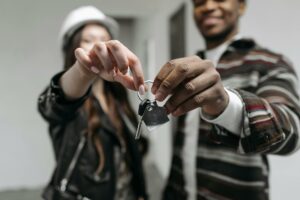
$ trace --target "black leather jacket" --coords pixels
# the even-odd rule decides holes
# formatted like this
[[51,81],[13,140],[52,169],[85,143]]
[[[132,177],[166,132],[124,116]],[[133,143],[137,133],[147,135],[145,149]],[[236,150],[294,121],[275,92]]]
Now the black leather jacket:
[[[43,197],[46,199],[54,199],[53,195],[56,187],[58,187],[74,155],[80,139],[80,133],[87,128],[87,119],[80,108],[90,92],[83,97],[75,101],[69,102],[64,99],[63,93],[57,82],[62,74],[61,72],[51,79],[51,84],[40,96],[38,102],[38,107],[39,111],[43,117],[49,124],[49,131],[55,153],[56,163],[56,168],[53,174],[52,179],[44,192]],[[103,147],[106,156],[104,169],[100,175],[93,174],[98,164],[98,155],[95,150],[93,142],[87,140],[80,156],[77,164],[72,174],[68,188],[73,193],[80,194],[93,200],[100,199],[109,200],[113,200],[116,187],[116,183],[114,159],[114,147],[120,146],[119,139],[114,135],[114,130],[108,118],[99,106],[101,121],[104,122],[99,134]],[[132,185],[136,197],[142,197],[146,198],[145,182],[141,162],[141,155],[138,149],[137,144],[125,123],[124,123],[127,146],[128,157],[130,158],[130,168],[133,176]]]

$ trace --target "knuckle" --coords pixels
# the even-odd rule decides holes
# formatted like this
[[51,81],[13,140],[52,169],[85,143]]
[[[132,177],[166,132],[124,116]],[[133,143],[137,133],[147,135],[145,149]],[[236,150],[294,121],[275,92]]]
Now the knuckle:
[[215,92],[217,96],[218,99],[223,100],[225,99],[225,95],[223,91],[219,89],[216,89],[216,92]]
[[137,64],[139,61],[138,57],[136,55],[132,55],[132,56],[131,60],[133,64]]
[[214,67],[214,63],[210,60],[204,60],[201,62],[203,62],[205,67],[207,68],[205,69],[211,69],[209,68]]
[[215,85],[211,90],[210,94],[210,98],[216,100],[214,101],[225,100],[226,96],[226,92],[222,89],[223,87],[224,86],[218,87],[221,85]]
[[98,42],[97,43],[96,42],[94,46],[96,50],[100,52],[101,50],[102,52],[102,43]]
[[116,51],[119,50],[120,46],[120,42],[117,40],[112,40],[108,42],[110,45],[112,49],[112,50]]
[[162,88],[166,89],[167,90],[171,89],[171,83],[168,81],[166,80],[161,83]]
[[158,78],[155,78],[153,83],[151,91],[152,89],[155,93],[160,86],[162,81],[162,80]]
[[192,63],[193,62],[195,62],[202,61],[202,60],[199,56],[195,55],[191,56]]
[[119,61],[120,68],[121,67],[127,68],[129,64],[128,61],[129,60],[123,60]]
[[189,66],[187,64],[183,64],[178,67],[178,72],[181,74],[186,74],[189,70]]
[[175,60],[171,60],[167,62],[166,65],[167,66],[170,68],[174,68],[175,66]]
[[162,82],[164,80],[160,77],[156,77],[154,82],[160,85]]
[[221,78],[219,73],[217,71],[213,71],[211,75],[211,78],[213,83],[217,83]]
[[122,43],[118,40],[113,40],[111,41],[117,44],[119,44]]
[[199,94],[197,96],[196,94],[193,98],[193,102],[194,101],[196,105],[201,105],[204,100],[203,96]]
[[196,88],[194,84],[190,82],[189,82],[184,85],[184,86],[187,91],[187,92],[192,93],[196,90]]

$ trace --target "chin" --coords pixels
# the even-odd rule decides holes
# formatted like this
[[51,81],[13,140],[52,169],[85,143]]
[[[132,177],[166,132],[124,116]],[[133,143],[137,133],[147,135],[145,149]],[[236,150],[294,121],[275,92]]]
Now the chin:
[[202,32],[203,37],[208,39],[219,38],[224,35],[223,32]]
[[209,37],[214,37],[220,35],[224,32],[224,29],[223,29],[219,27],[204,27],[200,28],[200,33],[201,31],[202,35],[206,37],[206,36]]
[[234,30],[233,27],[230,27],[226,29],[222,28],[213,28],[209,30],[206,29],[205,31],[201,31],[203,36],[206,39],[204,40],[211,41],[216,41],[223,40],[229,36],[227,35],[230,35],[233,31]]

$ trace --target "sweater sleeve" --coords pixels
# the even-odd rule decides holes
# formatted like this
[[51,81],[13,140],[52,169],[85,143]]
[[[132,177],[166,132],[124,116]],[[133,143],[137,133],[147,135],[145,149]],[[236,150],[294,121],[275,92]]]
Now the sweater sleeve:
[[254,92],[236,89],[235,92],[240,98],[243,104],[243,115],[242,117],[243,127],[240,135],[233,134],[225,128],[214,124],[214,130],[213,137],[216,141],[235,148],[241,153],[266,153],[283,155],[291,153],[297,150],[300,145],[299,141],[300,121],[300,104],[298,90],[299,84],[298,79],[294,71],[282,57],[272,66],[268,66],[270,70],[269,69],[268,73],[260,78],[258,86]]

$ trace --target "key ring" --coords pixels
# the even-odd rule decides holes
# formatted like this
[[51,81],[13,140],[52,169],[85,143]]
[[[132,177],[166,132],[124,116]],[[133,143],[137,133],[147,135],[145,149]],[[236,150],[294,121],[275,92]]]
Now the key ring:
[[[137,91],[137,95],[141,102],[142,101],[144,100],[141,96],[139,92],[140,91]],[[148,80],[144,81],[144,83],[153,83],[153,81],[151,80]]]

